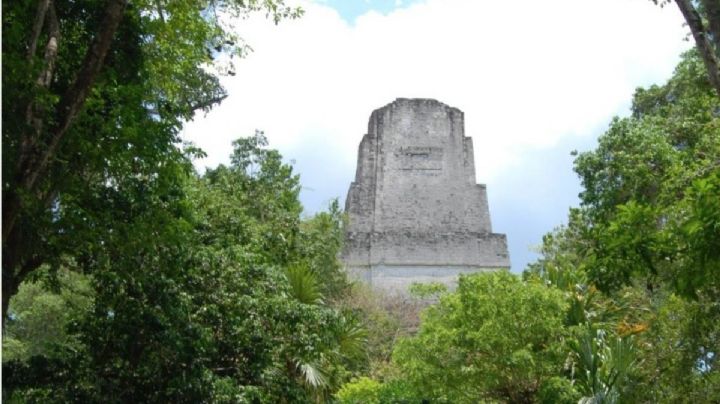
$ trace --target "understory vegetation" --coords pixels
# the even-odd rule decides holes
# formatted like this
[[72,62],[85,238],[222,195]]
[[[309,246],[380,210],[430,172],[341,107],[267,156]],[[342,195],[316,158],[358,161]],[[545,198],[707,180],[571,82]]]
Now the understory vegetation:
[[299,177],[260,132],[235,140],[229,163],[198,174],[191,163],[204,152],[180,140],[181,124],[226,97],[217,75],[232,74],[233,65],[219,55],[242,57],[247,49],[218,16],[263,12],[276,22],[302,14],[278,1],[15,1],[2,2],[3,280],[2,401],[10,403],[123,402],[312,403],[714,403],[720,396],[720,102],[707,55],[688,51],[667,83],[636,90],[630,116],[613,119],[594,150],[576,153],[575,169],[582,182],[581,205],[569,211],[567,223],[543,237],[539,258],[520,275],[504,272],[462,276],[452,292],[433,284],[415,286],[411,297],[387,296],[348,279],[339,260],[346,219],[336,200],[315,216],[302,215]]

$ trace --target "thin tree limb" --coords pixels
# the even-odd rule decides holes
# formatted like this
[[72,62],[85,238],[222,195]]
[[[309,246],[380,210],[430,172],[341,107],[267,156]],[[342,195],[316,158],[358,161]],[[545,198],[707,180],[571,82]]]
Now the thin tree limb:
[[158,13],[160,19],[163,24],[166,22],[165,19],[163,10],[161,2],[161,0],[155,0],[155,3]]
[[[49,28],[48,39],[44,53],[44,66],[35,83],[44,88],[48,88],[51,82],[58,53],[58,49],[60,38],[60,30],[54,5],[48,0],[47,3],[48,7],[42,10],[43,18],[47,20]],[[27,153],[34,142],[39,138],[42,127],[42,120],[36,117],[36,109],[39,107],[31,100],[28,105],[26,111],[26,122],[35,129],[34,137],[24,132],[22,137],[18,162],[23,160],[23,156]],[[32,60],[34,56],[36,44],[32,44],[32,53],[28,54],[29,62],[32,66]]]
[[227,98],[227,94],[223,94],[223,95],[216,97],[211,98],[207,100],[201,101],[194,104],[188,103],[188,105],[191,111],[195,111],[201,109],[205,109],[211,107],[212,105],[221,103],[225,99]]
[[36,82],[42,87],[48,88],[51,83],[58,54],[58,49],[60,38],[60,29],[56,13],[54,4],[47,9],[47,17],[49,32],[48,42],[45,49],[44,56],[44,67]]

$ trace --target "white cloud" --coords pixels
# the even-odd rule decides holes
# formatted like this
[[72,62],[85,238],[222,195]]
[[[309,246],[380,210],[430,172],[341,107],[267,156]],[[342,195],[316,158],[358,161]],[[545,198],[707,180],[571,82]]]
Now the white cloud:
[[677,61],[679,53],[688,46],[679,12],[672,7],[661,9],[647,0],[619,0],[497,1],[427,0],[384,15],[370,11],[349,25],[336,11],[320,3],[301,3],[306,12],[300,20],[282,22],[277,26],[258,16],[240,22],[238,30],[256,51],[237,64],[237,75],[223,79],[230,96],[212,112],[188,124],[184,135],[210,154],[199,166],[213,166],[227,160],[233,138],[252,134],[257,127],[265,131],[273,147],[298,161],[309,147],[323,150],[327,160],[313,162],[315,168],[339,173],[348,180],[336,194],[343,194],[354,173],[357,146],[365,131],[370,112],[400,97],[434,98],[465,111],[467,135],[474,137],[478,180],[491,184],[505,170],[522,170],[525,154],[551,147],[567,136],[590,136],[595,128],[603,126],[612,115],[624,112],[635,87],[667,79]]

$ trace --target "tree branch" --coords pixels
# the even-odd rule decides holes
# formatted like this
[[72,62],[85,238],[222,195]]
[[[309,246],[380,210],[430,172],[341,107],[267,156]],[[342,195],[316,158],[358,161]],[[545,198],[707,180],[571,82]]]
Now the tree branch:
[[43,70],[38,78],[37,83],[41,86],[47,88],[51,83],[57,58],[60,38],[60,29],[54,4],[47,8],[47,20],[49,28],[49,36],[44,55],[44,66]]
[[219,104],[221,102],[226,98],[227,98],[227,94],[223,94],[223,95],[211,98],[210,99],[201,101],[195,104],[188,103],[190,110],[194,112],[199,109],[205,109],[215,104]]
[[155,0],[155,3],[159,17],[161,21],[164,25],[165,21],[166,23],[163,10],[161,2],[161,0]]
[[32,60],[35,54],[38,40],[42,30],[45,19],[46,13],[51,0],[41,0],[38,2],[38,6],[34,21],[27,54],[28,61],[32,62]]
[[[48,88],[51,82],[57,58],[60,38],[60,30],[54,5],[48,0],[48,6],[42,10],[43,18],[48,20],[49,29],[48,38],[44,54],[44,66],[35,83],[44,88]],[[34,134],[30,135],[26,132],[23,133],[20,146],[18,164],[27,157],[33,145],[39,137],[42,129],[42,119],[35,117],[42,111],[36,111],[39,107],[31,100],[28,105],[26,111],[26,123],[34,128]],[[32,53],[28,54],[29,62],[32,66],[32,61],[35,51],[36,44],[32,44]]]
[[[60,30],[54,4],[47,0],[43,9],[38,11],[48,23],[48,41],[45,48],[44,57],[44,66],[36,81],[37,85],[43,88],[48,88],[51,82],[57,58],[60,38]],[[17,170],[23,162],[31,158],[33,145],[40,139],[43,124],[42,119],[37,116],[42,114],[41,108],[31,100],[26,109],[26,123],[34,129],[34,133],[22,132],[21,138]],[[34,56],[36,43],[31,44],[32,52],[28,54],[30,66]],[[38,25],[37,19],[35,24]],[[33,41],[37,40],[36,36]],[[41,23],[38,27],[42,27]],[[34,34],[41,34],[38,32]]]
[[39,150],[37,141],[26,154],[21,154],[18,160],[18,169],[15,174],[16,180],[16,188],[4,198],[3,215],[3,246],[11,233],[21,209],[20,195],[32,193],[37,182],[44,174],[50,162],[55,156],[62,141],[67,131],[74,121],[83,105],[101,69],[125,10],[128,0],[109,0],[105,9],[105,14],[100,25],[100,29],[86,53],[84,61],[73,82],[56,107],[55,124],[49,131],[48,147],[43,150]]
[[62,98],[57,109],[57,123],[53,130],[51,141],[47,151],[42,155],[36,168],[30,174],[26,182],[31,189],[34,185],[38,175],[43,173],[49,161],[56,153],[57,149],[67,130],[73,122],[84,103],[101,69],[127,5],[127,0],[109,0],[103,20],[100,25],[101,28],[87,52],[82,66],[73,83]]
[[[22,177],[27,168],[33,161],[42,131],[43,123],[42,118],[37,116],[42,114],[38,109],[38,105],[31,100],[26,108],[26,121],[29,127],[33,128],[32,132],[23,131],[21,135],[17,162],[14,175],[15,179],[15,187],[4,192],[3,198],[2,245],[5,246],[22,208],[22,190],[17,188],[22,182]],[[47,20],[49,33],[44,55],[45,64],[36,81],[37,86],[47,88],[51,83],[58,54],[58,47],[60,39],[60,29],[54,5],[50,0],[46,0],[47,6],[42,10],[43,18]],[[35,50],[27,55],[31,61]],[[39,24],[36,18],[35,25]],[[37,45],[31,43],[31,47]],[[34,42],[38,38],[33,38]]]
[[675,0],[688,25],[690,28],[698,50],[702,58],[706,68],[710,82],[720,97],[720,64],[709,39],[708,34],[703,26],[702,19],[690,0]]

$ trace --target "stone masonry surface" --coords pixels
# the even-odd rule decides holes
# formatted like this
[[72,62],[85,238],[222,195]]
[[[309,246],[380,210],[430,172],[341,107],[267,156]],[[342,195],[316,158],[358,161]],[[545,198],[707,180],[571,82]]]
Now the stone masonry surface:
[[351,183],[346,202],[349,224],[342,258],[351,275],[369,282],[375,288],[404,293],[412,282],[439,281],[452,287],[459,273],[510,268],[506,236],[492,232],[485,185],[476,184],[472,138],[464,136],[464,116],[462,111],[431,99],[401,99],[371,113],[367,133],[360,142],[355,182]]

